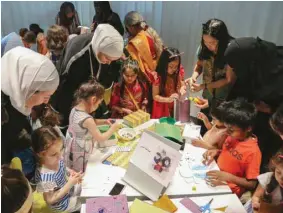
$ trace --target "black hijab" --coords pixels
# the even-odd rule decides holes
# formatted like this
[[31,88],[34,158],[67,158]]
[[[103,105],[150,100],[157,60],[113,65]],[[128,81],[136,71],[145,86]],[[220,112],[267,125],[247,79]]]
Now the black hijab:
[[263,101],[271,106],[276,107],[283,101],[283,47],[277,46],[273,43],[262,40],[259,38],[246,37],[244,38],[239,38],[232,41],[225,51],[225,60],[233,69],[237,77],[237,80],[231,92],[234,96],[242,96],[247,98],[251,101]]

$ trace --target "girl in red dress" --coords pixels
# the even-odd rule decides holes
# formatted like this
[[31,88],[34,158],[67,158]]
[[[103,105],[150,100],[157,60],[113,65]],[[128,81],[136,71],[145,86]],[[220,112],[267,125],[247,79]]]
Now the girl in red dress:
[[148,102],[147,99],[147,95],[148,91],[145,83],[141,82],[138,76],[139,71],[139,67],[138,62],[132,59],[127,59],[124,63],[121,70],[122,74],[122,81],[119,83],[115,83],[110,102],[110,106],[112,110],[112,118],[123,118],[124,116],[129,114],[140,109],[146,111],[147,106]]
[[179,99],[179,96],[185,94],[186,90],[185,91],[184,76],[184,70],[181,64],[181,60],[180,53],[176,48],[167,48],[163,50],[161,55],[156,69],[158,76],[153,84],[152,92],[154,101],[153,103],[152,118],[157,118],[173,116],[174,104],[174,99]]

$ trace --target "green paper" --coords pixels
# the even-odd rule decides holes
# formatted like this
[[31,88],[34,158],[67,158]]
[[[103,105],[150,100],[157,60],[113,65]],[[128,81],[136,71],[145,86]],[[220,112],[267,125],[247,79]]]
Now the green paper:
[[175,141],[182,142],[182,137],[181,132],[179,127],[165,123],[155,124],[155,132],[160,135],[171,140]]
[[[102,133],[103,133],[107,132],[110,128],[110,126],[108,125],[100,125],[102,126],[98,126],[99,131]],[[114,134],[107,140],[111,140],[116,138]]]

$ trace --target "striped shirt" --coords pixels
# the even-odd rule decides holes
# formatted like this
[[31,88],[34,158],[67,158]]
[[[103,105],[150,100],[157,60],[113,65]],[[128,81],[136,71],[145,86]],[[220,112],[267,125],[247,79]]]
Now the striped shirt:
[[[37,168],[35,175],[35,181],[37,184],[37,191],[41,193],[53,191],[56,191],[60,189],[66,184],[68,180],[67,175],[67,171],[64,163],[62,159],[59,163],[59,167],[58,171],[49,170],[49,169],[43,167]],[[61,200],[54,204],[49,206],[54,210],[65,211],[69,205],[71,194],[74,189],[75,188],[72,188],[69,193],[64,196]]]

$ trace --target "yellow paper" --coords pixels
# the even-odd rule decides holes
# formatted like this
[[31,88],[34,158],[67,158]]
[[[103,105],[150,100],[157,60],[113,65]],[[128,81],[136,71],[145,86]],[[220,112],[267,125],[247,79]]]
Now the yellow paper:
[[153,205],[159,208],[169,212],[172,213],[178,210],[177,209],[177,208],[172,201],[171,201],[167,195],[163,195],[159,200],[153,203]]
[[139,200],[140,199],[135,199],[133,203],[130,207],[130,213],[168,213],[168,212],[154,206]]
[[225,212],[228,206],[223,206],[225,207],[215,208],[214,210]]

